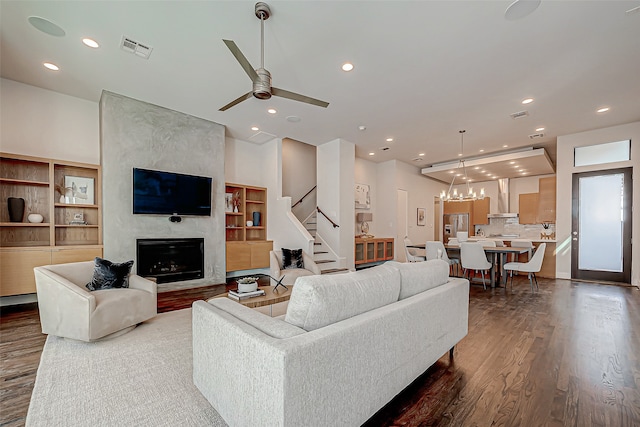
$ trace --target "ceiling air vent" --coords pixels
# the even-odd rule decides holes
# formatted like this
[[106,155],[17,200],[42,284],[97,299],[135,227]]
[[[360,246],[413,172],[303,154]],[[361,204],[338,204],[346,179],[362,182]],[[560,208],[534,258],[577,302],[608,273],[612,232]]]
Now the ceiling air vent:
[[517,119],[528,116],[529,115],[528,111],[524,110],[526,111],[522,111],[510,114],[511,118],[513,119]]
[[127,37],[123,36],[121,45],[121,49],[127,52],[135,54],[145,59],[148,59],[153,49],[153,48],[145,44],[139,42]]
[[542,138],[544,137],[544,133],[535,133],[537,134],[533,134],[529,135],[530,140],[531,139],[535,139]]
[[275,136],[277,135],[270,134],[266,132],[260,131],[248,138],[248,141],[252,142],[256,144],[263,144],[277,137]]
[[420,162],[424,160],[423,158],[419,157],[417,158],[412,159],[412,161],[416,162]]

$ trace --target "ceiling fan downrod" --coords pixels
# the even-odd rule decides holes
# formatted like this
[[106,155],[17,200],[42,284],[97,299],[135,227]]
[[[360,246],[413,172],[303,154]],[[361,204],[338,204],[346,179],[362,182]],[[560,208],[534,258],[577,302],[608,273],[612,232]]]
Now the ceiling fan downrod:
[[271,13],[269,6],[263,2],[258,2],[255,6],[255,15],[261,22],[261,58],[260,67],[255,71],[258,75],[258,79],[253,82],[253,96],[259,99],[270,99],[272,95],[271,90],[271,75],[264,67],[264,21],[270,17]]

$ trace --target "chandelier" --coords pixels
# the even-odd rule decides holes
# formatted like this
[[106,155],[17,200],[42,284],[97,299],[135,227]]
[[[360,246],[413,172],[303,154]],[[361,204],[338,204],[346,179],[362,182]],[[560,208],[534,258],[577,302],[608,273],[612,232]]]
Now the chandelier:
[[[479,197],[474,191],[472,187],[470,187],[469,180],[466,172],[465,161],[462,157],[458,163],[458,165],[452,179],[448,192],[442,191],[439,198],[444,201],[460,201],[484,199],[485,195],[484,188],[481,188]],[[466,182],[466,194],[463,192],[458,193],[458,190],[453,188],[454,183],[457,176],[464,174],[463,180]],[[463,142],[465,130],[460,130],[459,132],[461,136],[461,145],[460,156],[463,156],[464,149]],[[462,169],[462,173],[455,173],[461,169]]]

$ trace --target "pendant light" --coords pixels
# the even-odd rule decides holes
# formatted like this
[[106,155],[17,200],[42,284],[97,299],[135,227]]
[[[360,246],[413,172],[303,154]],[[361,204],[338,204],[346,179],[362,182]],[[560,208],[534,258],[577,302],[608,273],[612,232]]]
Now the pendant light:
[[[481,189],[479,198],[470,186],[466,171],[465,160],[461,158],[456,169],[456,171],[462,170],[466,184],[466,194],[458,193],[457,189],[453,189],[456,177],[459,173],[454,173],[448,192],[443,191],[440,195],[440,199],[446,201],[458,201],[484,199],[485,193],[483,188]],[[459,131],[461,138],[461,145],[460,156],[463,156],[464,150],[464,133],[467,131],[463,129]]]

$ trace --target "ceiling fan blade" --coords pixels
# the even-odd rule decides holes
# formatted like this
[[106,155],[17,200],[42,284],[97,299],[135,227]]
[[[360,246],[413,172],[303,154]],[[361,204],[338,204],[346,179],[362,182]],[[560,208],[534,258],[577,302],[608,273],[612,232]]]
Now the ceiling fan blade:
[[258,76],[255,70],[237,46],[234,41],[230,40],[223,40],[223,41],[240,64],[244,70],[253,82],[257,80]]
[[243,101],[252,97],[253,93],[251,91],[239,97],[233,101],[224,106],[219,109],[219,111],[225,111],[230,108]]
[[326,108],[330,103],[313,98],[292,92],[277,88],[273,87],[271,89],[272,95],[290,99],[293,100],[303,102],[314,105]]

